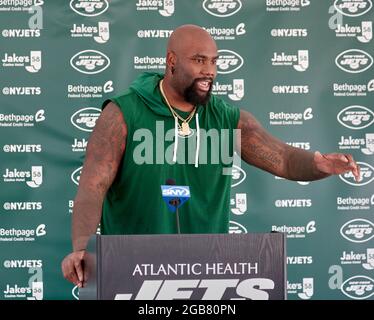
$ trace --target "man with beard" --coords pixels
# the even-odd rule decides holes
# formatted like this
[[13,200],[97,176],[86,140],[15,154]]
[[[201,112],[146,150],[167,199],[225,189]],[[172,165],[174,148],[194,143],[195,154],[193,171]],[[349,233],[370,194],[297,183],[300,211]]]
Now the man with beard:
[[[180,220],[181,233],[227,233],[229,224],[229,203],[230,195],[232,158],[235,147],[243,160],[250,164],[286,179],[304,181],[316,180],[351,170],[357,180],[360,175],[359,168],[351,155],[314,153],[289,146],[269,134],[250,113],[229,105],[215,96],[211,96],[212,83],[216,76],[216,64],[218,57],[216,43],[204,29],[193,25],[184,25],[174,30],[168,42],[165,75],[154,73],[142,73],[124,93],[104,102],[102,113],[89,140],[85,161],[82,171],[77,195],[75,199],[72,226],[73,253],[69,254],[62,263],[63,275],[81,288],[83,279],[82,261],[89,236],[94,234],[100,222],[101,234],[159,234],[176,233],[175,215],[169,213],[160,193],[160,186],[170,177],[180,185],[189,185],[192,196],[191,200],[184,205]],[[213,156],[218,150],[222,151],[224,146],[228,147],[229,158]],[[226,137],[222,132],[229,132]]]

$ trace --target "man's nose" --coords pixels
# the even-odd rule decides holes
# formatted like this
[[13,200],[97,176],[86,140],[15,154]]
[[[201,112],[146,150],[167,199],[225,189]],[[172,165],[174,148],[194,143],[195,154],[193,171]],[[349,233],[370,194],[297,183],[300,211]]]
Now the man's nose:
[[215,78],[217,70],[216,71],[216,66],[215,64],[207,63],[207,64],[203,66],[201,70],[201,74],[202,74],[206,77]]

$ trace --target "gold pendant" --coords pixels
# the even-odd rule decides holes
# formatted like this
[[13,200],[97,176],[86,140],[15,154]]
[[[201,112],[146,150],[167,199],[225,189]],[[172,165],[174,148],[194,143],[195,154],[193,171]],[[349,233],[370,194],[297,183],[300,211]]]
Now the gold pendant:
[[187,122],[182,122],[182,132],[181,132],[183,136],[188,136],[190,134],[190,130],[189,125]]

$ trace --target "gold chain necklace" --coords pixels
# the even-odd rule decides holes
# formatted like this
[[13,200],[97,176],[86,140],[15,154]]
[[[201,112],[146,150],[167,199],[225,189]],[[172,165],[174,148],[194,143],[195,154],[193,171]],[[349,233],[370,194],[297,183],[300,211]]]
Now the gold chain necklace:
[[192,119],[195,114],[196,110],[196,105],[194,108],[186,119],[185,119],[178,114],[173,108],[170,104],[164,92],[163,87],[163,78],[160,82],[160,90],[162,95],[174,118],[182,121],[181,126],[178,121],[178,133],[182,136],[186,136],[190,135],[191,131],[190,126],[189,128],[189,123]]

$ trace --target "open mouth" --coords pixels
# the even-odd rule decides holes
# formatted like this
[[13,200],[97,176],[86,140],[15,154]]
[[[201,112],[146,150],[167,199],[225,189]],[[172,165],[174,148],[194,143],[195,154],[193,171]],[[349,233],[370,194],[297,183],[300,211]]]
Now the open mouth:
[[196,83],[198,89],[202,91],[207,92],[209,91],[211,85],[211,81],[207,80],[198,80]]

